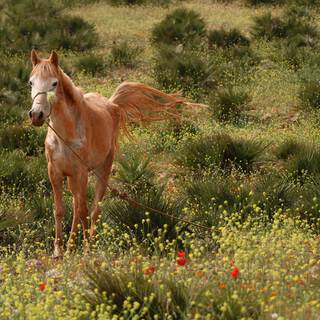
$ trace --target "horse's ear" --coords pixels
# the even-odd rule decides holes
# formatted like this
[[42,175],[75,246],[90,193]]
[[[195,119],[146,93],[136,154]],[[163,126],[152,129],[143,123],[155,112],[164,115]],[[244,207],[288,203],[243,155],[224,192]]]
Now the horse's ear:
[[35,49],[32,49],[31,54],[31,60],[33,67],[37,65],[40,61],[40,59],[37,54]]
[[57,67],[58,67],[58,54],[54,51],[52,51],[50,57],[49,56],[49,61]]

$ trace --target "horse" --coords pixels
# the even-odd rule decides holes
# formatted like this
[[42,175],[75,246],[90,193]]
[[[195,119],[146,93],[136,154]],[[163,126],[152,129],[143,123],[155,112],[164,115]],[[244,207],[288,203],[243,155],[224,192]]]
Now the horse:
[[[78,229],[78,224],[82,226],[84,244],[88,245],[95,237],[97,220],[101,212],[100,203],[106,191],[118,143],[120,132],[128,132],[128,124],[132,121],[153,121],[176,115],[170,110],[176,110],[176,106],[184,104],[184,99],[172,94],[168,94],[144,84],[132,82],[122,82],[109,99],[97,93],[83,93],[81,89],[76,86],[68,75],[60,67],[58,54],[53,50],[48,59],[40,59],[34,48],[31,52],[32,69],[29,81],[31,88],[32,107],[29,112],[29,117],[33,126],[42,126],[45,122],[49,123],[45,142],[45,154],[48,166],[48,174],[52,187],[54,198],[55,233],[53,258],[63,258],[64,250],[62,224],[64,215],[63,202],[63,183],[66,177],[73,199],[73,216],[71,229],[67,245],[67,252],[71,251]],[[95,190],[95,195],[91,211],[91,220],[89,229],[89,216],[87,202],[87,190],[88,178],[90,171],[96,175]]]

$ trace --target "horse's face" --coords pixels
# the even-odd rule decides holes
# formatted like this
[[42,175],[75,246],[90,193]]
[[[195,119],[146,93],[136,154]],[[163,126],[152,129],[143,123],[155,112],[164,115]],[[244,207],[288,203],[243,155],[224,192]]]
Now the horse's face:
[[51,105],[49,97],[55,96],[59,81],[58,78],[58,60],[56,52],[52,52],[49,59],[45,60],[39,59],[34,49],[31,54],[31,60],[33,65],[33,69],[29,79],[29,83],[31,87],[32,107],[29,112],[29,116],[33,125],[38,126],[42,126],[45,121],[49,116],[51,112]]

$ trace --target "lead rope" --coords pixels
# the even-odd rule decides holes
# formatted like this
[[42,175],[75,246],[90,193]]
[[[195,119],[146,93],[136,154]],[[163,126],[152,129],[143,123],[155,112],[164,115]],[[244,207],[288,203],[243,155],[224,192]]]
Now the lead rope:
[[[142,208],[151,212],[157,213],[175,220],[180,221],[193,226],[209,231],[213,230],[212,229],[208,227],[185,219],[179,218],[157,209],[148,206],[139,202],[134,199],[130,198],[127,193],[123,192],[121,192],[117,189],[113,188],[107,183],[107,186],[109,190],[110,190],[112,194],[120,199],[127,201],[132,207],[137,208]],[[76,151],[75,152],[71,146],[69,146],[62,136],[53,128],[47,120],[44,122],[46,122],[48,126],[61,140],[70,151],[74,154],[81,164],[85,166],[88,170],[89,172],[89,167]],[[93,174],[100,180],[102,181],[102,178],[93,170]]]

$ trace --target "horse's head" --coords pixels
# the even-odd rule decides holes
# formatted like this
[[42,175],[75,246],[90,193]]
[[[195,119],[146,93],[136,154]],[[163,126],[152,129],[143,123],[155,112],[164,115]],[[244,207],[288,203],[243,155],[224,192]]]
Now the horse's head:
[[57,89],[59,85],[59,78],[58,57],[57,53],[53,51],[48,59],[40,59],[37,54],[34,48],[31,52],[31,59],[33,67],[32,71],[30,76],[29,83],[31,87],[32,107],[29,112],[29,116],[33,125],[38,126],[42,126],[44,122],[49,116],[51,112],[51,104],[49,100],[49,95],[55,95]]

